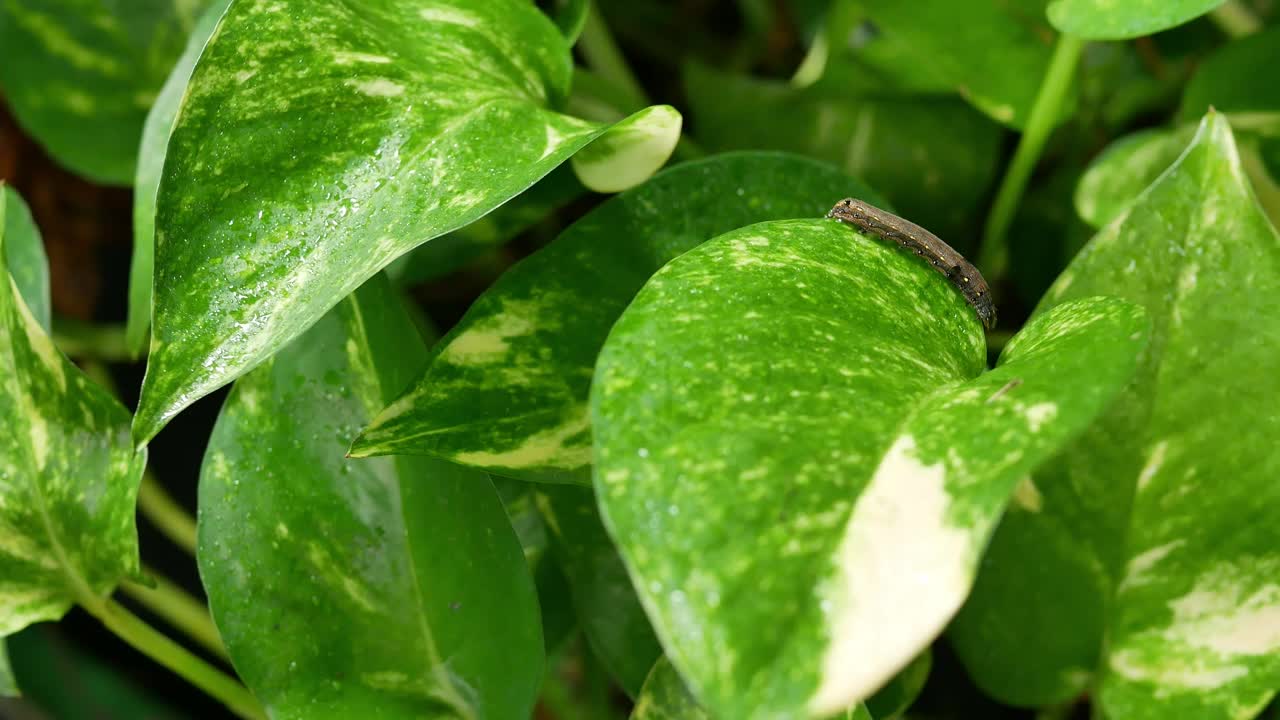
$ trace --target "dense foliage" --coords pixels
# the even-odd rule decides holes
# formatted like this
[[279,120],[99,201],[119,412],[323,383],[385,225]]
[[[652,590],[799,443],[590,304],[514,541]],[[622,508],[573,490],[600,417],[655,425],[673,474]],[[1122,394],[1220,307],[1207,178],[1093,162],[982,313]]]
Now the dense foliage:
[[[40,231],[16,181],[0,202],[0,488],[0,697],[0,708],[56,716],[304,718],[637,719],[1086,717],[1110,720],[1246,720],[1266,714],[1280,682],[1280,192],[1280,13],[1266,0],[740,0],[730,3],[588,0],[0,0],[0,96],[23,132],[61,166],[100,185],[132,186],[133,250],[124,322],[89,328],[60,318]],[[892,234],[824,217],[842,197],[854,197],[931,229],[978,265],[1001,308],[989,332],[955,285],[982,279],[905,253]],[[178,447],[199,461],[197,522],[146,469],[173,418],[208,402],[221,407],[209,433]],[[40,632],[75,607],[205,694],[175,695],[140,689],[109,660],[124,648]],[[135,511],[194,558],[206,603],[141,562]],[[451,314],[423,288],[468,287],[466,311]],[[114,379],[146,363],[132,414]],[[70,694],[49,681],[69,672],[82,679]],[[170,637],[134,613],[141,609],[179,632]]]

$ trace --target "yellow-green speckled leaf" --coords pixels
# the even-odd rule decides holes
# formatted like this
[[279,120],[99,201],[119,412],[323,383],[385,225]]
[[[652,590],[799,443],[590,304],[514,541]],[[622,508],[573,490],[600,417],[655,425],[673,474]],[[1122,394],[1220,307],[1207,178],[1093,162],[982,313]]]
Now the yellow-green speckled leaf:
[[1245,720],[1259,714],[1280,684],[1280,458],[1273,441],[1280,433],[1280,389],[1274,369],[1280,341],[1280,237],[1255,202],[1225,116],[1210,113],[1182,157],[1141,195],[1129,211],[1098,234],[1057,281],[1036,312],[1043,318],[1084,296],[1107,293],[1148,306],[1153,322],[1152,340],[1131,385],[1089,431],[1041,469],[996,534],[971,600],[955,624],[952,641],[976,682],[1004,702],[1033,705],[1061,702],[1089,691],[1110,720]]
[[130,354],[140,355],[145,348],[151,317],[156,201],[169,138],[176,114],[197,59],[231,0],[211,0],[209,6],[200,17],[189,37],[186,48],[167,78],[148,114],[143,126],[134,185],[133,230],[134,243],[129,282],[129,298],[125,341]]
[[144,120],[206,0],[129,0],[120,3],[97,0],[4,0],[0,2],[0,87],[17,120],[59,163],[100,183],[127,185],[134,181],[135,158]]
[[[97,386],[61,355],[28,307],[5,267],[6,247],[0,247],[0,426],[0,544],[0,639],[35,622],[60,618],[77,600],[108,595],[122,578],[140,572],[133,507],[144,461],[144,453],[135,454],[128,436],[129,413],[105,390]],[[7,200],[0,204],[0,245],[7,245],[5,216],[12,203]]]
[[[720,233],[763,220],[820,216],[841,198],[852,194],[879,205],[879,196],[863,183],[830,166],[798,156],[778,153],[747,152],[726,154],[670,168],[643,185],[611,199],[581,219],[548,246],[508,272],[480,297],[439,345],[421,377],[365,431],[352,447],[353,456],[402,453],[428,454],[525,480],[584,484],[590,482],[591,438],[587,406],[592,370],[609,329],[646,280],[666,262]],[[641,679],[654,658],[648,658],[639,670]]]
[[194,69],[170,138],[157,201],[151,354],[133,432],[137,442],[146,442],[180,409],[261,363],[320,318],[343,297],[404,252],[486,215],[600,137],[609,144],[586,155],[576,168],[586,184],[611,191],[646,177],[664,163],[678,137],[680,115],[668,106],[650,107],[612,127],[555,112],[566,96],[572,68],[568,45],[552,21],[526,0],[370,0],[356,4],[302,0],[236,0],[223,17]]
[[1050,0],[1047,9],[1049,20],[1059,31],[1091,40],[1123,40],[1156,33],[1180,25],[1208,12],[1224,2],[1224,0]]
[[209,442],[201,474],[198,561],[213,615],[237,670],[274,719],[449,718],[488,720],[529,717],[543,675],[543,643],[534,583],[518,540],[493,486],[482,473],[419,457],[350,460],[342,457],[352,435],[412,377],[426,357],[426,350],[387,279],[379,274],[279,354],[235,384]]
[[595,481],[604,518],[669,658],[712,716],[737,718],[824,717],[866,699],[928,646],[964,600],[989,534],[1019,480],[1088,424],[1127,382],[1146,339],[1146,315],[1133,304],[1098,297],[1070,303],[1027,327],[1009,345],[998,368],[986,373],[983,334],[975,314],[954,288],[919,259],[834,221],[795,220],[762,223],[721,235],[676,259],[653,277],[615,325],[600,356],[591,394],[596,456]]

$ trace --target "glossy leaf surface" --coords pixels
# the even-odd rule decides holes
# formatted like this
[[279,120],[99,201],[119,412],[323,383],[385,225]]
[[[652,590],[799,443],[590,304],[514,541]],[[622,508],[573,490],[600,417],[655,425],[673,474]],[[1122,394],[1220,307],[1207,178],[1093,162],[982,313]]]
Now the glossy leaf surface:
[[535,589],[523,553],[492,484],[481,474],[420,457],[351,461],[342,456],[352,434],[417,370],[427,354],[386,279],[378,276],[276,357],[237,383],[220,416],[204,461],[200,486],[199,565],[214,617],[239,674],[275,718],[431,717],[506,718],[528,717],[542,676],[543,651]]
[[685,70],[685,83],[690,99],[691,122],[700,140],[713,150],[768,149],[795,152],[837,165],[877,189],[904,216],[934,232],[963,252],[966,248],[966,237],[977,237],[972,217],[994,179],[1002,134],[999,126],[956,98],[856,92],[836,77],[825,77],[820,83],[802,89],[783,83],[730,74],[694,65]]
[[1277,474],[1280,461],[1270,440],[1280,428],[1275,408],[1280,398],[1272,363],[1280,349],[1280,331],[1271,319],[1280,305],[1280,240],[1252,196],[1224,116],[1210,113],[1182,158],[1145,191],[1128,214],[1099,233],[1059,279],[1037,312],[1042,316],[1082,296],[1105,292],[1149,306],[1155,329],[1133,383],[1094,427],[1035,475],[1033,492],[1008,515],[995,538],[970,603],[957,621],[953,640],[976,682],[1000,699],[1017,704],[1052,704],[1090,690],[1110,720],[1250,718],[1258,714],[1280,684],[1280,606]]
[[51,324],[51,307],[50,284],[48,264],[41,237],[28,208],[19,194],[10,187],[0,184],[0,204],[5,206],[0,212],[3,223],[0,227],[0,234],[3,238],[4,262],[20,296],[24,299],[31,314],[45,331],[49,331]]
[[833,168],[800,157],[771,153],[740,153],[679,165],[601,205],[563,233],[553,243],[509,271],[483,295],[439,345],[424,374],[359,437],[352,454],[425,453],[527,480],[588,483],[592,443],[586,402],[595,361],[610,327],[649,277],[671,259],[722,232],[767,219],[821,216],[842,197],[853,195],[879,201],[869,187]]
[[927,647],[965,598],[986,539],[1018,480],[1085,426],[1127,381],[1145,340],[1145,316],[1135,305],[1097,298],[1072,304],[1028,327],[1011,342],[998,369],[985,373],[985,347],[978,319],[956,290],[922,261],[832,220],[762,222],[721,236],[679,257],[654,276],[615,325],[600,356],[591,396],[597,459],[595,478],[603,514],[669,658],[713,715],[727,717],[826,716],[868,697]]
[[[121,578],[140,572],[133,505],[146,456],[134,453],[128,435],[129,414],[108,392],[94,384],[59,352],[18,293],[4,265],[0,261],[0,420],[6,432],[0,434],[0,579],[0,639],[36,622],[60,618],[76,600],[109,594]],[[6,215],[11,202],[0,203],[0,231],[7,229]],[[6,236],[0,233],[0,258],[8,257]]]
[[879,29],[897,46],[910,54],[900,59],[900,63],[923,66],[924,71],[957,91],[982,112],[1002,123],[1018,128],[1024,127],[1050,59],[1053,34],[1044,16],[1045,0],[969,0],[957,3],[952,0],[917,0],[908,4],[897,0],[861,0],[861,4]]
[[6,101],[20,123],[61,165],[101,183],[128,185],[134,180],[135,156],[145,117],[204,3],[200,0],[131,0],[125,3],[109,3],[98,0],[5,0],[0,3],[0,81]]
[[342,298],[398,256],[431,239],[476,220],[514,196],[597,138],[603,141],[576,166],[582,176],[607,182],[607,189],[642,180],[664,163],[679,134],[680,116],[669,106],[651,107],[613,126],[568,117],[550,109],[564,99],[572,71],[568,47],[554,24],[527,0],[384,0],[356,5],[298,0],[243,0],[232,4],[194,70],[170,139],[157,204],[153,327],[150,359],[135,426],[135,440],[146,441],[183,407],[256,366],[310,326]]
[[1123,40],[1156,33],[1185,23],[1221,5],[1224,0],[1126,0],[1122,3],[1111,0],[1050,0],[1047,10],[1049,20],[1059,31],[1092,40]]
[[143,124],[134,185],[133,231],[134,245],[130,271],[128,314],[126,328],[126,344],[131,354],[140,355],[145,348],[151,318],[152,280],[154,261],[156,200],[169,138],[177,112],[192,71],[201,52],[231,0],[210,0],[209,6],[200,17],[189,37],[186,48],[165,81]]
[[576,614],[592,650],[623,689],[632,697],[636,697],[649,671],[662,652],[620,557],[601,522],[593,493],[590,489],[563,485],[538,487],[538,505],[554,537],[555,550],[570,584]]

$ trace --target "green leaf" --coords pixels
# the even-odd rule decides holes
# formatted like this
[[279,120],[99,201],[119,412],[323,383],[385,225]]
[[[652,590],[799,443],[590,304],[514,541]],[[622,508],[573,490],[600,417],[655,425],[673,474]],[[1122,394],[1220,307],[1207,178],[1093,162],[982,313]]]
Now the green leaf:
[[575,44],[585,25],[587,17],[591,7],[591,0],[553,0],[551,15],[569,45]]
[[767,149],[795,152],[836,164],[881,192],[902,214],[935,231],[963,252],[969,239],[977,238],[974,216],[987,201],[989,189],[995,177],[1002,134],[1000,127],[957,99],[881,93],[858,94],[829,77],[811,87],[799,89],[787,84],[734,75],[694,65],[686,68],[685,83],[690,100],[691,121],[700,141],[712,150]]
[[1123,137],[1109,145],[1092,163],[1081,178],[1075,192],[1074,203],[1080,217],[1095,228],[1101,228],[1122,215],[1145,189],[1179,158],[1194,134],[1194,125],[1175,131],[1156,129],[1142,130]]
[[937,80],[955,89],[979,110],[1002,123],[1017,128],[1024,127],[1050,60],[1054,35],[1044,19],[1045,0],[970,0],[960,3],[949,0],[917,0],[907,3],[896,0],[860,0],[877,27],[897,47],[910,50],[913,64],[921,65]]
[[886,685],[880,689],[866,701],[866,706],[872,717],[880,718],[896,718],[908,709],[916,700],[923,690],[932,668],[932,651],[927,649],[914,659]]
[[[58,619],[76,602],[91,601],[110,592],[123,577],[140,572],[133,507],[146,453],[135,454],[129,441],[127,412],[110,394],[90,381],[56,349],[10,281],[4,262],[0,260],[0,420],[6,432],[0,434],[0,578],[0,639],[38,621]],[[0,204],[0,229],[7,229],[6,214],[10,201]],[[0,247],[0,258],[7,256],[7,248]],[[0,234],[0,246],[6,244],[6,234]]]
[[135,426],[135,441],[145,442],[184,406],[252,369],[310,326],[342,298],[405,251],[474,221],[521,192],[592,141],[604,136],[610,152],[594,151],[582,166],[589,188],[605,168],[627,181],[637,181],[661,166],[678,138],[678,114],[668,106],[649,107],[614,127],[562,115],[548,108],[566,97],[571,73],[570,51],[553,23],[527,0],[386,0],[354,6],[298,0],[239,0],[229,9],[194,70],[169,143],[158,199],[153,333],[150,359]]
[[1259,72],[1260,68],[1274,68],[1280,61],[1280,26],[1228,43],[1200,64],[1184,92],[1178,117],[1181,122],[1195,122],[1212,108],[1229,114],[1260,112],[1275,112],[1280,109],[1280,89],[1269,72]]
[[[1253,198],[1225,118],[1211,112],[1182,158],[1146,191],[1125,217],[1102,230],[1062,275],[1037,311],[1041,316],[1078,297],[1106,292],[1147,305],[1153,316],[1152,342],[1130,387],[1089,431],[1036,474],[1034,501],[1009,514],[996,535],[971,601],[956,623],[953,642],[976,682],[1006,703],[1051,705],[1090,689],[1110,720],[1250,718],[1260,711],[1280,683],[1280,636],[1275,619],[1280,609],[1277,475],[1280,465],[1271,440],[1280,428],[1274,409],[1280,396],[1273,370],[1280,334],[1272,319],[1280,294],[1280,240]],[[1036,653],[1026,654],[1027,638],[1034,638]]]
[[3,220],[0,231],[4,244],[4,261],[17,290],[40,327],[47,333],[51,327],[51,302],[48,264],[40,234],[25,203],[15,190],[0,183],[0,216]]
[[177,712],[163,704],[149,692],[121,674],[117,659],[100,660],[71,642],[62,626],[45,624],[31,627],[7,639],[15,676],[24,693],[24,702],[48,713],[50,717],[62,720],[178,720],[191,714]]
[[1085,426],[1126,382],[1145,340],[1145,317],[1138,306],[1100,298],[1073,303],[1029,326],[1010,343],[999,368],[986,374],[983,335],[976,316],[954,288],[924,262],[835,221],[798,220],[757,224],[721,236],[674,260],[654,276],[615,325],[599,358],[591,396],[597,462],[595,479],[605,524],[618,545],[667,655],[711,713],[721,717],[825,716],[868,697],[928,646],[962,602],[976,571],[980,552],[1017,481]]
[[577,616],[593,651],[612,676],[629,696],[636,697],[649,671],[662,652],[621,560],[601,522],[593,492],[588,488],[546,485],[540,487],[537,493],[539,507],[555,538],[555,552],[568,578]]
[[168,76],[143,125],[134,184],[133,231],[134,243],[129,282],[129,298],[125,341],[129,352],[138,357],[145,349],[152,308],[152,281],[154,261],[156,203],[169,137],[189,79],[202,50],[232,0],[210,0],[211,4],[200,17],[190,35],[185,50]]
[[588,483],[592,449],[587,403],[594,362],[610,328],[649,276],[671,259],[722,232],[762,220],[821,215],[846,194],[878,200],[865,185],[830,167],[803,158],[772,153],[741,153],[675,166],[643,185],[606,202],[563,233],[555,242],[509,271],[477,301],[436,350],[422,377],[357,439],[351,454],[425,453],[526,480]]
[[1180,25],[1208,12],[1224,2],[1224,0],[1127,0],[1121,3],[1110,0],[1050,0],[1047,9],[1048,19],[1059,31],[1091,40],[1123,40],[1156,33]]
[[[690,692],[678,673],[666,658],[662,656],[653,666],[630,716],[631,720],[710,720],[710,716],[698,704],[697,700]],[[858,705],[837,716],[842,720],[871,720],[875,717],[889,717],[871,714],[864,705]]]
[[241,677],[276,718],[419,717],[513,718],[529,716],[542,677],[543,649],[534,586],[518,542],[491,483],[481,474],[424,458],[343,459],[350,436],[417,370],[427,353],[386,279],[378,276],[273,359],[237,383],[221,413],[204,460],[200,487],[199,564],[214,618]]
[[123,5],[93,0],[3,0],[0,4],[0,86],[17,120],[58,162],[100,183],[126,185],[133,183],[136,154],[144,119],[202,6],[202,0],[131,0]]
[[676,670],[665,657],[660,657],[653,665],[644,682],[642,689],[630,716],[631,720],[711,720],[710,716],[698,705],[697,700],[690,692]]

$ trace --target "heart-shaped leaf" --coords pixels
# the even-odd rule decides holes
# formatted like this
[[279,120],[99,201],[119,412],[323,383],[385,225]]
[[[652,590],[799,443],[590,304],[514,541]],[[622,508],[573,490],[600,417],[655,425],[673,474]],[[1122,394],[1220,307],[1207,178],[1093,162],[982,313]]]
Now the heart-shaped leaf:
[[4,261],[15,285],[18,295],[22,297],[35,320],[47,333],[51,326],[51,302],[48,264],[41,237],[28,208],[18,193],[10,187],[0,185],[0,216],[3,220],[0,230],[4,245]]
[[1224,2],[1224,0],[1126,0],[1122,3],[1111,0],[1050,0],[1047,11],[1050,22],[1060,31],[1091,40],[1123,40],[1156,33],[1180,25],[1208,12]]
[[19,123],[59,162],[74,171],[102,183],[128,185],[134,180],[135,156],[146,115],[206,0],[130,0],[126,3],[108,3],[97,0],[5,0],[0,3],[0,88]]
[[1280,584],[1280,495],[1275,482],[1280,466],[1273,440],[1280,430],[1280,392],[1273,366],[1280,349],[1280,331],[1273,319],[1280,304],[1280,238],[1253,199],[1227,121],[1210,113],[1184,155],[1149,188],[1125,216],[1099,233],[1057,281],[1037,312],[1043,318],[1082,296],[1105,292],[1146,304],[1152,312],[1153,338],[1131,386],[1087,433],[1037,473],[1018,511],[1010,512],[996,535],[971,601],[956,622],[953,641],[977,683],[1005,702],[1036,705],[1062,702],[1089,690],[1109,720],[1254,718],[1280,684]]
[[649,182],[608,201],[569,228],[556,241],[511,270],[477,300],[456,327],[442,340],[422,377],[359,437],[351,454],[425,453],[526,480],[588,483],[591,452],[587,399],[595,360],[610,328],[646,280],[666,262],[719,233],[762,220],[821,215],[843,196],[856,195],[877,203],[878,197],[863,184],[833,168],[800,157],[769,153],[744,153],[719,156],[670,168]]
[[[150,359],[135,424],[135,441],[144,442],[186,405],[253,368],[311,325],[352,290],[404,252],[477,219],[521,192],[592,141],[614,131],[609,126],[563,115],[550,109],[566,97],[571,73],[570,51],[555,25],[528,0],[382,0],[356,6],[300,0],[239,0],[228,10],[195,66],[171,136],[157,203],[153,327]],[[678,139],[679,115],[669,106],[655,106],[620,122],[606,148],[593,151],[577,166],[586,182],[611,190],[646,177],[663,163]]]
[[897,0],[860,0],[875,25],[897,46],[911,51],[908,61],[957,91],[982,112],[1004,124],[1020,129],[1025,125],[1051,57],[1054,34],[1043,16],[1046,0],[969,0],[959,3],[948,0],[917,0],[908,4]]
[[15,204],[6,199],[0,206],[0,422],[6,430],[0,434],[0,579],[0,639],[38,621],[58,619],[75,603],[108,595],[122,578],[140,572],[133,505],[145,460],[143,451],[135,454],[128,436],[129,413],[105,390],[97,386],[61,355],[29,309],[4,266],[8,209]]
[[913,256],[834,221],[800,220],[757,224],[721,236],[676,259],[653,277],[616,324],[600,356],[591,395],[601,510],[668,656],[712,715],[723,717],[826,716],[870,696],[928,645],[960,605],[977,570],[980,551],[1017,481],[1086,425],[1127,381],[1145,341],[1145,316],[1136,305],[1100,298],[1073,303],[1029,326],[1010,343],[997,370],[986,372],[982,327],[954,287]]
[[[435,717],[502,718],[528,717],[541,680],[543,651],[536,597],[524,556],[493,486],[481,474],[429,459],[412,457],[353,462],[342,457],[351,435],[411,377],[427,354],[385,277],[376,277],[269,362],[237,383],[222,411],[205,456],[200,485],[199,564],[216,623],[240,675],[275,718]],[[476,637],[501,638],[501,642],[476,642]]]
[[231,0],[213,0],[192,30],[185,50],[170,73],[146,118],[138,151],[134,190],[133,229],[134,243],[129,282],[129,298],[126,328],[126,346],[133,355],[140,355],[145,348],[152,307],[152,280],[154,260],[156,201],[169,138],[179,106],[196,62]]
[[963,252],[965,234],[976,238],[973,216],[995,178],[1002,128],[956,98],[853,91],[840,78],[830,77],[802,90],[789,84],[730,74],[692,64],[684,73],[692,120],[704,145],[714,150],[767,149],[795,152],[836,164],[881,192],[901,213],[947,237]]
[[537,493],[539,507],[554,536],[556,553],[569,581],[577,617],[595,655],[629,695],[636,698],[652,665],[661,656],[662,651],[633,588],[625,567],[602,524],[597,510],[594,493],[587,487],[541,485]]

